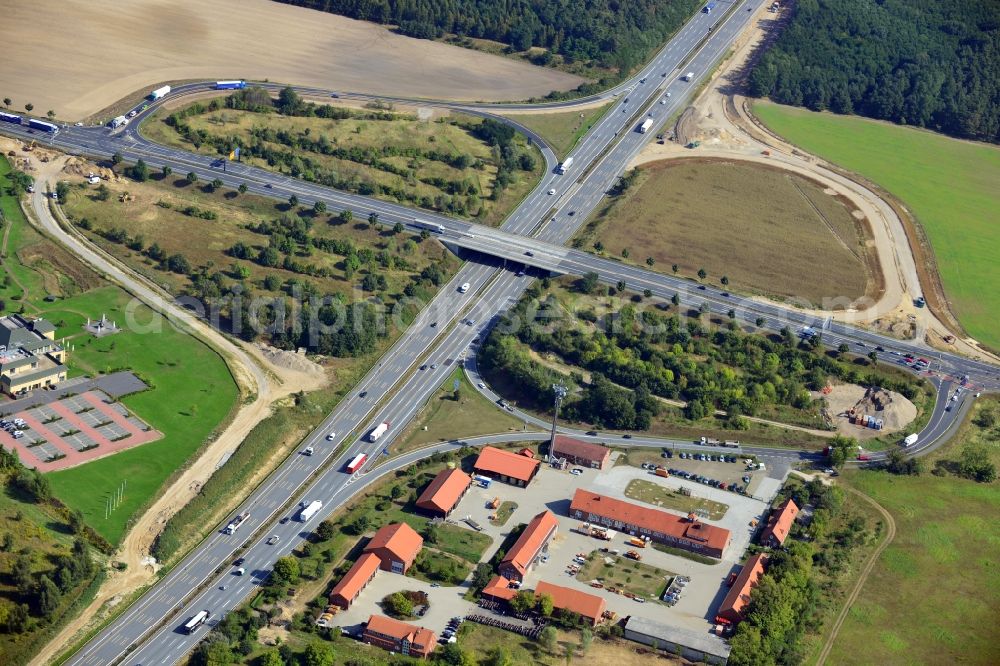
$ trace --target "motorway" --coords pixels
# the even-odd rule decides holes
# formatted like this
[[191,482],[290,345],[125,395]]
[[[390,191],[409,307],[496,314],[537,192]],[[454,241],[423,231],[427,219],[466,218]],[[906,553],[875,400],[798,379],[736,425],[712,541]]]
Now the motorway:
[[[537,138],[551,171],[498,231],[388,203],[347,194],[233,162],[224,171],[209,167],[210,159],[149,143],[135,131],[136,123],[116,132],[92,128],[68,127],[48,142],[67,152],[106,156],[118,151],[130,162],[141,158],[152,166],[170,165],[178,174],[193,170],[234,187],[244,182],[255,193],[283,199],[295,193],[304,204],[321,199],[330,208],[378,213],[383,224],[412,223],[415,216],[444,225],[441,241],[481,253],[482,261],[466,263],[356,388],[301,444],[315,446],[315,456],[291,455],[234,513],[249,512],[250,517],[234,536],[214,532],[165,577],[66,663],[75,664],[169,664],[179,660],[204,636],[202,631],[187,636],[177,628],[202,608],[213,612],[213,623],[251,594],[266,576],[276,558],[288,553],[305,532],[298,521],[279,522],[296,502],[323,499],[324,508],[312,523],[319,522],[382,473],[407,466],[433,452],[456,444],[446,443],[391,459],[371,471],[372,462],[352,477],[341,471],[342,463],[361,452],[376,461],[430,395],[446,382],[456,363],[462,363],[474,340],[521,296],[534,277],[501,267],[507,258],[559,272],[578,274],[595,270],[608,283],[624,279],[631,289],[648,288],[663,299],[683,289],[684,302],[705,301],[715,313],[739,308],[747,318],[766,317],[766,328],[780,328],[779,322],[797,322],[800,313],[788,308],[691,288],[689,283],[562,248],[649,137],[633,130],[648,114],[658,126],[682,108],[688,94],[728,49],[762,1],[743,2],[725,19],[719,14],[696,14],[638,75],[620,88],[614,106],[581,141],[572,154],[575,164],[565,177],[553,173],[554,157]],[[950,377],[969,373],[978,387],[997,387],[996,368],[959,357],[939,354],[935,370],[946,375],[931,422],[921,435],[921,446],[933,444],[955,422],[944,409]],[[839,344],[838,340],[884,346],[889,351],[914,349],[927,356],[927,349],[838,324],[821,322],[825,344]],[[360,437],[380,422],[391,423],[390,432],[374,444]],[[229,565],[238,550],[246,559],[247,577],[232,576]],[[619,445],[663,444],[663,440],[606,438]],[[27,137],[21,128],[2,127],[5,132]],[[690,84],[680,79],[687,70],[697,74]],[[271,534],[280,537],[276,546],[264,543]],[[760,455],[779,455],[777,451],[760,447]],[[471,283],[469,293],[461,293],[457,285]],[[471,318],[480,323],[474,327],[460,322]],[[558,258],[557,267],[543,263]],[[517,432],[509,437],[529,438]]]

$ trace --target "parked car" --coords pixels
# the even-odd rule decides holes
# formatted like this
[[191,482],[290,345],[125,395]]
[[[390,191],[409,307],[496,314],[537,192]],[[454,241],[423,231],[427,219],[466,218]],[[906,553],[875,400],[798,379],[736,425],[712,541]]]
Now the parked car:
[[279,542],[280,537],[277,535],[273,535],[267,539],[266,544],[269,545],[274,545]]

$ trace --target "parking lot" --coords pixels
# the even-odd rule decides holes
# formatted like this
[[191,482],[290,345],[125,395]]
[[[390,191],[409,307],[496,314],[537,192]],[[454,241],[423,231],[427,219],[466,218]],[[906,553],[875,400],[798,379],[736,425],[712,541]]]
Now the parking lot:
[[68,394],[5,416],[0,424],[0,443],[16,451],[24,465],[46,471],[63,469],[158,439],[162,436],[123,405],[116,402],[103,391],[95,389],[79,394]]

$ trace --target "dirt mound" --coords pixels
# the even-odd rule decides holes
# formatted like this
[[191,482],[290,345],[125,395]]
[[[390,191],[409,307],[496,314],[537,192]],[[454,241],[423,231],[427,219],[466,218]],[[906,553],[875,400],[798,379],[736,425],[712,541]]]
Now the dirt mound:
[[257,347],[264,358],[270,363],[278,367],[299,372],[310,374],[321,374],[325,371],[320,365],[308,359],[304,354],[287,351],[262,343],[257,343]]
[[[868,389],[854,384],[845,384],[831,387],[829,394],[816,396],[825,398],[827,405],[827,411],[840,433],[861,440],[871,439],[884,434],[901,431],[917,417],[917,408],[911,401],[896,392],[873,388]],[[860,415],[867,415],[883,421],[883,428],[878,430],[851,423],[849,418],[852,413]]]
[[674,135],[676,143],[681,146],[685,146],[694,141],[698,127],[698,111],[692,106],[688,106],[678,119],[675,125]]

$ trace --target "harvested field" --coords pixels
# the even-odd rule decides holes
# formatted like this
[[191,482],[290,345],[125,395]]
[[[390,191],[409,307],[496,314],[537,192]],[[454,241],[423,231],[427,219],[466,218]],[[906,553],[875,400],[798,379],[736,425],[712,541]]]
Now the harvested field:
[[589,248],[599,240],[609,255],[619,257],[627,249],[630,261],[641,264],[652,256],[655,270],[666,272],[676,263],[679,274],[694,277],[701,268],[708,273],[707,281],[718,284],[724,275],[735,290],[768,295],[822,307],[829,298],[853,300],[878,288],[871,276],[866,249],[862,239],[863,225],[842,202],[811,181],[778,169],[721,160],[690,159],[661,162],[641,167],[639,180],[625,195],[613,200],[592,219],[574,244]]
[[377,25],[267,0],[173,0],[136,0],[130,3],[72,0],[41,0],[29,3],[4,3],[4,52],[17,55],[0,74],[0,86],[19,108],[30,101],[40,113],[53,108],[61,120],[76,120],[95,113],[135,91],[167,81],[240,78],[277,81],[351,91],[416,97],[492,101],[525,99],[577,86],[583,79],[572,75],[458,47],[399,36]]

